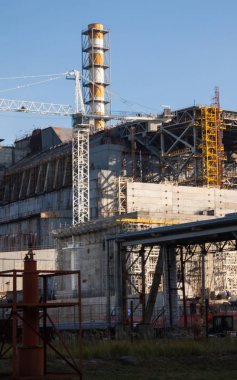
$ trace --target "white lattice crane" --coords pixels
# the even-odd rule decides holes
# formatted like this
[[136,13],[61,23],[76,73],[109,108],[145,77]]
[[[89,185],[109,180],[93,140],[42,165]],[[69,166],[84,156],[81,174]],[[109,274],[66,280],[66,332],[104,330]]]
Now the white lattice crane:
[[72,186],[72,196],[73,202],[72,206],[73,212],[73,225],[85,222],[89,220],[89,122],[88,118],[85,118],[85,110],[80,83],[80,75],[78,71],[76,70],[66,73],[66,78],[75,80],[75,110],[73,111],[72,107],[68,105],[56,104],[30,101],[6,99],[0,99],[0,111],[13,111],[21,113],[31,113],[44,115],[67,116],[71,116],[73,120],[72,162],[72,177],[73,181]]
[[[72,205],[73,215],[72,224],[75,225],[89,221],[89,198],[89,144],[90,120],[100,118],[102,117],[98,115],[86,115],[82,94],[80,82],[80,72],[75,70],[66,73],[66,78],[75,80],[75,110],[73,111],[72,107],[68,105],[46,103],[30,101],[6,99],[0,99],[0,111],[13,111],[21,113],[30,113],[46,115],[67,116],[71,116],[73,121],[72,158]],[[112,119],[125,121],[134,120],[154,120],[155,117],[149,116],[125,116],[122,114],[110,116],[112,115],[102,116],[106,120],[110,120]]]

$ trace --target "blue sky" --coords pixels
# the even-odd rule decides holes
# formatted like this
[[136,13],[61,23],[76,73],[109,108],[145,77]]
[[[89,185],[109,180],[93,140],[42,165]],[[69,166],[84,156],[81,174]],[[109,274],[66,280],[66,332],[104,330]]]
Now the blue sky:
[[[169,105],[174,109],[187,107],[196,104],[210,104],[215,86],[219,86],[221,105],[224,109],[237,110],[237,25],[236,21],[237,7],[237,0],[156,0],[113,0],[0,0],[0,78],[61,73],[75,68],[81,70],[81,30],[86,28],[89,23],[97,22],[102,23],[110,30],[111,51],[112,109],[117,110],[148,112],[161,112],[161,105]],[[18,86],[41,80],[37,78],[31,79],[6,80],[0,79],[0,98],[21,99],[74,105],[74,92],[73,81],[67,81],[63,76],[62,79],[39,85],[8,91],[4,91]],[[1,112],[0,117],[1,130],[0,137],[5,139],[5,144],[13,144],[15,138],[36,128],[42,128],[51,125],[71,126],[70,118],[60,118]]]

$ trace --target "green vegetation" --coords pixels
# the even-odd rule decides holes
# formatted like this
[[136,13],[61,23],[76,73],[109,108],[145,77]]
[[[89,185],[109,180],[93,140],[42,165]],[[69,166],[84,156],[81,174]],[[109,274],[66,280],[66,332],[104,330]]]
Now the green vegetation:
[[[237,380],[237,339],[220,338],[207,341],[205,340],[168,340],[162,339],[154,341],[135,341],[132,343],[128,341],[104,341],[84,342],[83,353],[84,360],[83,367],[83,380],[189,380]],[[68,366],[49,349],[48,352],[48,367],[49,371],[63,372],[69,370]],[[78,345],[71,340],[70,349],[76,359],[79,355]],[[2,367],[0,362],[0,373],[11,369],[11,364],[5,361]],[[69,374],[65,376],[67,380],[78,378]],[[64,351],[59,342],[55,342],[60,352]]]
[[90,359],[94,358],[101,359],[115,359],[122,355],[132,355],[142,360],[160,357],[179,357],[185,355],[190,355],[188,356],[197,355],[216,354],[224,352],[227,353],[237,353],[237,340],[225,339],[218,339],[207,341],[206,340],[198,341],[190,340],[186,341],[162,340],[156,341],[134,341],[134,343],[130,343],[129,341],[107,341],[84,345],[84,359]]
[[101,380],[111,379],[116,380],[147,380],[151,379],[168,380],[233,380],[237,379],[237,340],[225,339],[217,339],[208,341],[176,341],[162,340],[154,342],[135,342],[132,344],[128,342],[101,342],[91,345],[86,344],[84,348],[84,380],[90,380],[94,379]]

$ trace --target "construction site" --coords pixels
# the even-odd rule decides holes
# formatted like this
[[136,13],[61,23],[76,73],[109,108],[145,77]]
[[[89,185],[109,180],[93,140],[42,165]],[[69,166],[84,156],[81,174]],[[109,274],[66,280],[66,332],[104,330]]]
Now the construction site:
[[[235,220],[237,209],[237,111],[223,110],[220,105],[218,86],[209,104],[174,110],[166,106],[161,114],[125,114],[115,115],[111,114],[110,83],[110,55],[109,32],[102,24],[91,24],[82,33],[82,69],[68,74],[76,83],[76,104],[75,111],[56,105],[0,99],[0,111],[18,111],[39,114],[66,115],[72,118],[72,129],[53,126],[35,130],[30,134],[15,141],[14,146],[5,146],[3,141],[0,150],[0,266],[2,271],[23,269],[23,260],[30,245],[33,249],[40,270],[81,271],[82,323],[85,328],[105,329],[116,325],[123,326],[120,335],[124,334],[130,317],[142,325],[171,327],[181,325],[188,326],[190,313],[190,302],[197,307],[204,304],[205,300],[223,302],[237,295],[237,260],[236,233],[232,226],[226,226],[230,234],[221,229],[223,219]],[[50,284],[51,302],[73,299],[78,296],[78,284],[74,275],[65,278],[60,276]],[[55,324],[72,328],[76,326],[72,313],[60,310],[51,314]],[[3,300],[13,287],[12,278],[1,277],[0,294]],[[200,239],[210,227],[213,233]],[[165,240],[169,234],[176,237]],[[20,279],[17,287],[21,289]],[[190,234],[189,225],[194,233]]]

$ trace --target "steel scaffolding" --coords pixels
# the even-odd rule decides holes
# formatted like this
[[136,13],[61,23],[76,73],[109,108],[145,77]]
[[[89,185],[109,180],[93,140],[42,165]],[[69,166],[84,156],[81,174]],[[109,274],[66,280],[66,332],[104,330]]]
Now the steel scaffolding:
[[209,187],[217,187],[221,186],[222,182],[222,167],[224,146],[223,145],[221,135],[222,130],[224,129],[223,122],[220,117],[219,110],[214,106],[209,107],[202,107],[201,110],[202,141],[202,155],[203,175],[204,183]]
[[72,148],[73,146],[72,157],[73,185],[73,225],[85,222],[89,220],[89,124],[78,124],[75,121],[73,128],[73,141]]

